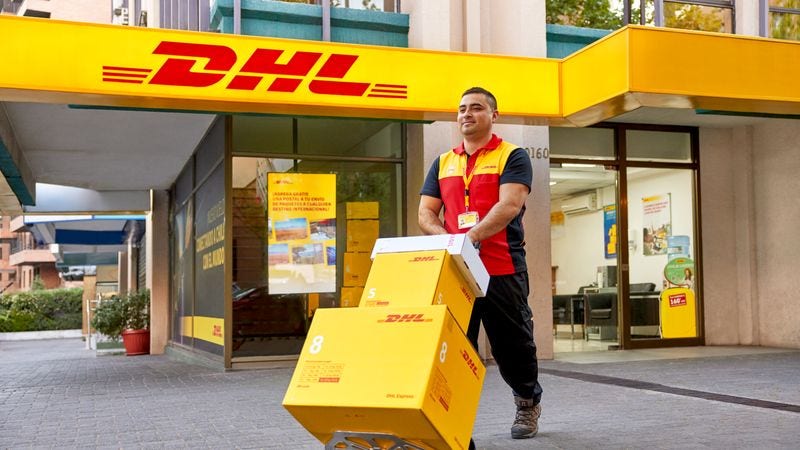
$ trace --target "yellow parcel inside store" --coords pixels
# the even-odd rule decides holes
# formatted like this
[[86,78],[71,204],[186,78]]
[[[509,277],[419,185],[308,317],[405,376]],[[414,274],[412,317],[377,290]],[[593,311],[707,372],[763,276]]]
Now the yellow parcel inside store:
[[283,402],[284,407],[310,432],[325,444],[336,431],[391,434],[425,448],[443,448],[466,449],[470,440],[485,372],[477,354],[444,305],[417,307],[322,309],[317,312]]

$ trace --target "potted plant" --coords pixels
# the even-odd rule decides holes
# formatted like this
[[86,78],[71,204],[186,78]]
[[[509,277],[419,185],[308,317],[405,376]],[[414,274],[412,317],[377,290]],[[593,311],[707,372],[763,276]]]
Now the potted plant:
[[91,323],[96,330],[116,341],[121,337],[128,356],[145,354],[149,354],[150,333],[149,328],[149,316],[150,294],[148,289],[137,292],[132,292],[103,301],[96,308]]

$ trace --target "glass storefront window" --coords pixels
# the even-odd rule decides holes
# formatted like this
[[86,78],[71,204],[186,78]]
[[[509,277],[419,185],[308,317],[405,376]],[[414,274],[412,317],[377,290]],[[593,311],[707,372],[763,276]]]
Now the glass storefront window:
[[[701,299],[697,297],[698,277],[695,187],[696,168],[692,145],[696,144],[694,130],[684,127],[663,127],[613,123],[597,129],[606,134],[607,145],[620,146],[607,161],[597,161],[597,140],[586,139],[588,129],[550,128],[553,156],[550,165],[551,214],[551,244],[553,288],[554,351],[559,352],[603,350],[610,348],[642,348],[663,346],[662,342],[673,338],[695,343],[701,335],[698,323]],[[560,147],[574,150],[557,152]]]
[[696,266],[696,237],[694,233],[694,186],[692,170],[676,169],[628,168],[628,237],[629,259],[631,339],[684,338],[697,337],[697,315],[696,288],[698,282]]
[[301,118],[297,120],[298,136],[298,153],[305,155],[344,155],[354,157],[401,157],[401,128],[399,124],[385,121],[371,120]]
[[628,160],[635,161],[691,162],[691,135],[686,132],[672,132],[641,130],[634,130],[630,129],[626,130],[627,148],[627,154]]
[[577,157],[595,159],[606,159],[615,157],[614,140],[614,133],[613,129],[607,128],[563,128],[553,127],[549,129],[550,149],[550,157],[572,158]]
[[293,153],[293,119],[289,117],[247,116],[233,116],[233,148],[239,153]]
[[[233,286],[232,354],[234,358],[264,356],[295,355],[301,350],[309,326],[317,309],[356,306],[369,269],[369,257],[375,238],[401,236],[404,219],[403,202],[402,125],[393,122],[344,119],[284,118],[245,117],[233,117],[234,157],[232,162],[233,198]],[[264,150],[256,156],[250,144],[241,152],[236,143],[269,142],[270,135],[258,122],[266,119],[278,134],[291,129],[290,152]],[[369,211],[354,212],[359,207]]]
[[602,350],[617,344],[617,259],[618,255],[616,186],[617,182],[617,171],[600,165],[584,164],[564,164],[551,167],[551,234],[554,328],[555,333],[554,348],[556,352]]

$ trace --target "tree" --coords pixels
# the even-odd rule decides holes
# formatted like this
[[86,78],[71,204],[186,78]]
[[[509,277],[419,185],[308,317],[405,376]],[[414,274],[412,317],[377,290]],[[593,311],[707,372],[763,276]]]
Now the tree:
[[716,32],[729,32],[732,30],[726,30],[726,25],[729,27],[730,23],[726,24],[723,13],[723,9],[719,8],[707,8],[697,5],[693,5],[665,2],[664,7],[665,27],[693,30]]
[[601,29],[615,29],[623,26],[623,21],[621,11],[615,11],[611,6],[609,0],[546,0],[546,22],[552,24],[558,24]]

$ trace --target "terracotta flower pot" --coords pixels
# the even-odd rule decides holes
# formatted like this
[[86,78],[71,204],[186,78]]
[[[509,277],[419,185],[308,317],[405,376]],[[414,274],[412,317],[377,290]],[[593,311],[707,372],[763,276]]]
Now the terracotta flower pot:
[[141,329],[139,330],[124,330],[122,333],[122,338],[126,353],[127,356],[141,355],[150,354],[150,333],[148,329]]

